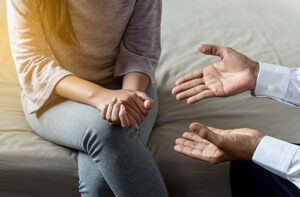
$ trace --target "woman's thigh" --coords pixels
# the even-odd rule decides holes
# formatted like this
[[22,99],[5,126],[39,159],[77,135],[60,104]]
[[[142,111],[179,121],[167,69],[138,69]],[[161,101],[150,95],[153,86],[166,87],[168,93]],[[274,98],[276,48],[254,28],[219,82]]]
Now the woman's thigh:
[[[69,100],[61,100],[51,104],[45,108],[36,113],[30,114],[26,113],[26,107],[24,104],[23,106],[27,120],[34,131],[44,138],[57,144],[69,147],[78,150],[85,151],[83,147],[82,142],[87,131],[91,130],[103,131],[104,133],[111,129],[111,125],[100,117],[100,112],[95,108],[91,106]],[[154,123],[156,118],[158,105],[157,106],[156,92],[151,83],[147,88],[147,92],[149,96],[156,100],[155,107],[151,110],[146,118],[138,131],[145,144],[147,142]],[[118,88],[118,85],[111,85],[112,89]],[[125,127],[124,131],[125,133],[127,129]]]

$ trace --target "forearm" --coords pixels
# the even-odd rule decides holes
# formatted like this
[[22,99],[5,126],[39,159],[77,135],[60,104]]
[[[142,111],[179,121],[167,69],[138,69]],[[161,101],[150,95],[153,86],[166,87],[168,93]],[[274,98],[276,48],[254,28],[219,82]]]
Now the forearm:
[[55,93],[60,96],[74,101],[84,103],[92,106],[99,109],[102,102],[103,101],[104,103],[104,98],[106,94],[107,89],[104,88],[98,85],[71,75],[64,78],[58,82],[55,88]]
[[123,82],[122,89],[133,90],[135,90],[145,92],[146,89],[148,85],[150,80],[148,76],[145,74],[138,72],[131,72],[133,73],[129,73],[123,76]]

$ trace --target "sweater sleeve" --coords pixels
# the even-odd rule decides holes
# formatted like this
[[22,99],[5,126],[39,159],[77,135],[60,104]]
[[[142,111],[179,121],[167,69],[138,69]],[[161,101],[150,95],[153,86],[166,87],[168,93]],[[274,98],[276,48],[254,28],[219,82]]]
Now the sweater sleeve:
[[148,75],[153,82],[155,78],[155,71],[160,57],[161,49],[160,31],[161,21],[161,14],[162,0],[154,0],[148,1],[140,0],[136,0],[135,7],[120,45],[120,51],[118,57],[116,61],[115,70],[115,76],[121,76],[131,72],[140,72]]
[[40,109],[44,105],[51,95],[56,84],[64,77],[72,74],[59,65],[48,46],[45,35],[44,35],[40,21],[38,17],[29,17],[32,10],[30,7],[30,1],[26,0],[11,0],[7,2],[8,24],[9,36],[12,53],[16,66],[20,84],[23,92],[26,98],[28,112],[32,113]]

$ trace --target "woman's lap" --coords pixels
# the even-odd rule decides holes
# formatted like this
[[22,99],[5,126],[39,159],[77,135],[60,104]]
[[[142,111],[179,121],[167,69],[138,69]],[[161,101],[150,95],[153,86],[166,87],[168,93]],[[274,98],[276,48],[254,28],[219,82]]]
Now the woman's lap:
[[[138,131],[132,129],[111,125],[100,117],[100,112],[96,109],[90,106],[69,100],[62,100],[51,104],[46,108],[37,113],[31,114],[26,113],[26,107],[24,110],[28,121],[34,131],[44,138],[57,144],[78,150],[82,153],[87,153],[92,159],[99,170],[101,176],[92,178],[85,181],[86,177],[81,177],[84,183],[92,185],[93,180],[98,179],[98,182],[103,182],[100,177],[103,177],[109,186],[116,195],[131,196],[130,192],[141,195],[147,193],[151,196],[157,195],[157,192],[162,194],[166,193],[161,176],[153,159],[150,152],[148,151],[143,142],[147,142],[156,118],[157,110],[157,102],[155,107],[150,112]],[[86,160],[79,161],[79,175],[88,174],[85,167],[92,163]],[[157,101],[156,96],[155,91],[151,85],[147,90],[148,95]],[[136,183],[143,183],[143,187],[136,187]],[[103,188],[107,188],[107,184],[102,184]],[[148,181],[145,182],[144,177],[148,177]],[[157,191],[152,190],[153,187],[158,188]],[[86,189],[81,188],[82,192]]]
[[[44,138],[57,144],[78,150],[85,151],[82,143],[87,131],[93,129],[104,131],[114,129],[110,127],[119,127],[111,125],[100,117],[100,112],[95,108],[88,105],[68,100],[62,99],[53,103],[36,113],[32,114],[28,114],[24,104],[23,106],[28,122],[35,132]],[[149,85],[147,92],[155,101],[155,107],[151,110],[146,118],[137,132],[145,143],[147,143],[149,137],[156,118],[158,105],[157,104],[156,93],[152,85]],[[123,128],[115,128],[118,130],[122,130],[125,132],[133,129]]]

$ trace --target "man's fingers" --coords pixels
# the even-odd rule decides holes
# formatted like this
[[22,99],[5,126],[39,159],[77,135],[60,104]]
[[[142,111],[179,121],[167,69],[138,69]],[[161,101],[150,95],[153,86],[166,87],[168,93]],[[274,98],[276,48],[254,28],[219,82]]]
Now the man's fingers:
[[194,79],[181,84],[176,86],[172,89],[172,94],[174,95],[184,91],[195,87],[199,85],[203,85],[204,83],[204,79],[202,78],[196,78],[198,79]]
[[193,104],[199,101],[209,98],[213,97],[216,95],[209,89],[207,89],[203,91],[189,98],[188,97],[187,103],[189,104]]
[[201,124],[197,123],[192,123],[190,126],[191,131],[195,133],[200,137],[208,141],[221,148],[223,148],[224,143],[224,136],[218,134],[212,131],[205,126]]
[[124,105],[122,103],[121,106],[119,114],[121,125],[123,128],[126,128],[130,126],[130,122],[127,116],[126,109]]
[[176,81],[176,85],[179,85],[185,82],[189,81],[193,79],[201,78],[203,75],[203,69],[198,69],[183,76]]
[[188,140],[194,141],[195,142],[202,143],[207,145],[211,142],[209,142],[206,140],[202,138],[198,135],[194,133],[190,132],[185,132],[185,134],[184,132],[182,136],[184,136],[182,137]]
[[192,148],[196,148],[197,147],[197,143],[193,141],[182,138],[179,138],[175,140],[175,143],[178,145],[182,145],[187,146]]
[[182,145],[175,145],[174,150],[178,152],[186,155],[190,157],[204,161],[209,162],[209,157],[206,157],[204,156],[202,151],[197,149]]
[[203,127],[207,127],[205,125],[198,122],[194,122],[189,125],[189,129],[193,131],[196,130],[197,130]]
[[188,98],[189,98],[203,92],[204,91],[208,89],[207,86],[203,85],[199,85],[197,86],[182,92],[176,95],[176,99],[178,100],[182,100]]
[[230,49],[232,48],[220,46],[214,45],[199,45],[198,48],[199,52],[204,53],[202,54],[217,56],[221,57],[223,59],[227,52],[228,53],[229,53],[234,50]]

